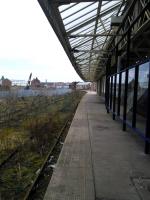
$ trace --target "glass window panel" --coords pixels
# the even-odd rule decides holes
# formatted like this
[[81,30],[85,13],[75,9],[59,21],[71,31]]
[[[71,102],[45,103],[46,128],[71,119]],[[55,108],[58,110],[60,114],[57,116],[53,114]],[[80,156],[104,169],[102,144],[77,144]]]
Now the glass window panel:
[[112,106],[111,110],[113,110],[113,106],[114,98],[114,86],[115,80],[115,76],[113,76],[112,79]]
[[134,91],[135,75],[135,68],[133,68],[129,70],[128,79],[128,85],[127,100],[127,120],[131,123],[132,123],[133,107],[133,103]]
[[109,109],[111,109],[111,87],[112,77],[110,77],[109,80]]
[[122,72],[121,83],[121,92],[120,105],[120,117],[123,118],[123,111],[124,103],[124,99],[125,85],[125,72]]
[[143,64],[139,66],[138,84],[138,89],[137,100],[137,104],[136,123],[136,127],[140,129],[143,133],[145,133],[146,121],[147,106],[148,102],[147,103],[148,95],[148,88],[149,72],[149,62],[144,64]]
[[115,109],[116,114],[118,110],[118,101],[119,87],[119,74],[117,74],[116,85],[116,100],[115,104],[116,102]]
[[102,94],[104,97],[105,93],[105,77],[103,77],[102,80]]

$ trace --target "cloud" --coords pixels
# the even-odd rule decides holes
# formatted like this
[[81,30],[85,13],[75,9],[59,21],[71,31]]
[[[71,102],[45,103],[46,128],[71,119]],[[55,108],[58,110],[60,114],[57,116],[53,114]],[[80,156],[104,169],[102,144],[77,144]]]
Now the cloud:
[[47,79],[54,81],[68,81],[80,80],[73,68],[60,43],[47,20],[41,8],[36,0],[12,0],[14,1],[6,0],[0,0],[0,30],[1,28],[0,37],[0,76],[5,75],[13,79],[26,79],[27,73],[28,75],[32,71],[34,77],[34,74],[43,80]]

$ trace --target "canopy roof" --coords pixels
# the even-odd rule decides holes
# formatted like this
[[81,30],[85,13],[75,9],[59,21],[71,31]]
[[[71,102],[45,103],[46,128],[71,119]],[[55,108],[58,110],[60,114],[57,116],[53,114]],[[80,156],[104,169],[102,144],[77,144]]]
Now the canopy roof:
[[109,52],[107,48],[107,44],[111,37],[115,36],[116,31],[111,25],[111,16],[122,16],[126,9],[127,0],[98,0],[100,1],[82,0],[38,0],[46,15],[53,28],[66,52],[72,64],[79,75],[83,80],[88,81],[93,81],[97,79],[98,75],[104,73],[106,64],[108,58]]

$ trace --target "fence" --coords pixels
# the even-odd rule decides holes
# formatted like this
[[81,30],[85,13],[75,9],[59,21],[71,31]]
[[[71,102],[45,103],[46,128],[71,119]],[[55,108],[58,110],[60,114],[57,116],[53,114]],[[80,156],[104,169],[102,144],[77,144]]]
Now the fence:
[[108,112],[112,112],[113,116],[113,119],[117,118],[121,120],[123,125],[123,129],[125,132],[127,126],[131,128],[137,133],[139,134],[141,138],[145,141],[145,153],[149,153],[150,149],[150,62],[148,59],[146,62],[138,64],[134,66],[132,66],[124,70],[110,76],[109,75],[106,82],[107,84],[106,103],[106,107]]

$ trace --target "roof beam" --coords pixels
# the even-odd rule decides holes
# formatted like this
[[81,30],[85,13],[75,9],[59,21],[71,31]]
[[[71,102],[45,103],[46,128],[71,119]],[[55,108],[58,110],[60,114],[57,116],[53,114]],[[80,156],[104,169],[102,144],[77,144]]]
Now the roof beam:
[[107,36],[122,36],[122,34],[115,34],[107,33],[109,34],[105,33],[103,34],[79,34],[73,35],[69,35],[70,38],[83,37],[94,37]]
[[[97,2],[100,0],[49,0],[53,3],[58,3],[62,5],[66,4],[75,3],[88,2]],[[114,1],[120,1],[118,0],[102,0],[105,1],[111,1],[109,2]]]
[[[87,58],[83,59],[77,59],[76,61],[80,62],[84,61],[88,61],[89,59],[90,58]],[[99,59],[107,59],[107,57],[100,57]],[[92,59],[91,61],[97,61],[98,59],[94,58],[96,59]]]
[[98,50],[93,50],[95,49],[91,50],[82,50],[75,49],[71,50],[75,53],[77,52],[78,54],[78,52],[91,53],[97,53],[104,52],[107,53],[112,51],[107,51],[102,49]]
[[[96,34],[98,25],[100,10],[101,10],[102,0],[100,0],[97,8],[97,15],[95,23],[94,34],[95,36]],[[89,78],[90,76],[91,72],[90,74],[91,70],[91,64],[92,56],[94,49],[93,48],[96,37],[93,37],[92,43],[91,46],[90,54],[89,65]]]
[[[55,3],[60,5],[64,5],[72,3],[76,3],[87,2],[93,2],[93,0],[49,0],[53,3]],[[98,0],[95,0],[96,3]],[[103,0],[105,1],[107,0]]]

